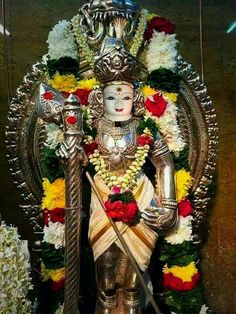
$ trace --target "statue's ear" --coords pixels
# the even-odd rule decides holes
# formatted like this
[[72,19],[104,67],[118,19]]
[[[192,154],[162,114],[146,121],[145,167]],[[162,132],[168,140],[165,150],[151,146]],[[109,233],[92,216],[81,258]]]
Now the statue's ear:
[[145,113],[144,101],[144,97],[139,88],[138,88],[134,90],[134,98],[133,113],[135,116],[139,116],[139,117],[144,115]]
[[42,119],[47,122],[53,122],[57,124],[61,123],[61,109],[63,108],[66,97],[61,93],[57,90],[46,84],[42,83],[41,82],[39,89],[39,97],[37,105],[37,110],[38,116]]
[[97,119],[101,117],[104,113],[103,97],[103,93],[101,88],[100,87],[96,87],[89,95],[89,106],[91,110],[91,114],[93,119]]

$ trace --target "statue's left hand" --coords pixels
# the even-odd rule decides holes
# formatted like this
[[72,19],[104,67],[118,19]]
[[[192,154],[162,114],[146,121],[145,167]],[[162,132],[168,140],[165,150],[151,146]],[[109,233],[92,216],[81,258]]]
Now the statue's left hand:
[[[176,208],[166,206],[162,206],[157,199],[153,199],[150,205],[147,209],[141,213],[141,217],[142,217],[144,223],[152,229],[156,230],[161,229],[168,229],[172,227],[175,223],[177,219],[178,215],[177,214],[177,205]],[[153,201],[154,204],[152,204]]]

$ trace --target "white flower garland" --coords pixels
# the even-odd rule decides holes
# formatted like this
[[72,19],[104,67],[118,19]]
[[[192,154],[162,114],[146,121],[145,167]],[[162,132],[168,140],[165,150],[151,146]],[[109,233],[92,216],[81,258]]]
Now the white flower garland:
[[44,228],[44,234],[43,241],[54,245],[56,249],[60,248],[65,246],[65,225],[58,222],[51,222],[51,220],[48,224],[48,226],[45,225]]
[[170,35],[163,32],[158,32],[154,30],[153,35],[148,46],[146,56],[147,67],[150,74],[153,70],[154,70],[158,69],[162,67],[170,70],[175,71],[176,67],[176,62],[177,52],[176,45],[178,42],[176,38],[176,34],[172,34]]
[[192,241],[193,238],[192,233],[192,223],[193,217],[191,216],[184,217],[180,216],[178,222],[175,227],[171,229],[171,231],[167,234],[165,238],[166,242],[171,244],[174,245],[183,243],[185,241]]
[[51,59],[53,59],[57,60],[63,57],[69,57],[73,59],[78,59],[78,55],[77,48],[74,38],[73,34],[70,29],[71,25],[69,21],[63,20],[56,24],[53,28],[51,32],[50,30],[47,41],[48,45],[48,52]]
[[152,115],[152,113],[147,110],[146,111],[145,119],[150,118],[150,117],[155,120],[155,121],[158,125],[160,129],[160,131],[164,138],[167,144],[170,151],[175,153],[177,154],[181,151],[182,151],[186,144],[183,139],[182,137],[180,128],[178,124],[177,117],[178,110],[176,105],[168,100],[168,98],[163,95],[163,98],[168,102],[165,110],[163,114],[159,117]]
[[117,186],[122,187],[125,191],[125,189],[129,189],[131,190],[136,186],[137,182],[136,183],[138,173],[145,162],[145,158],[148,156],[148,152],[150,147],[149,145],[144,145],[146,146],[138,146],[135,155],[135,159],[128,168],[123,176],[117,177],[118,176],[112,174],[108,171],[107,166],[105,161],[101,156],[99,152],[99,150],[95,150],[94,153],[89,156],[90,162],[95,166],[95,170],[99,176],[103,179],[107,186],[111,188],[115,186]]
[[1,313],[9,314],[12,313],[30,313],[30,302],[27,298],[27,295],[30,289],[32,289],[31,280],[28,271],[29,265],[27,259],[21,251],[21,242],[16,228],[7,226],[2,222],[0,226],[0,305]]

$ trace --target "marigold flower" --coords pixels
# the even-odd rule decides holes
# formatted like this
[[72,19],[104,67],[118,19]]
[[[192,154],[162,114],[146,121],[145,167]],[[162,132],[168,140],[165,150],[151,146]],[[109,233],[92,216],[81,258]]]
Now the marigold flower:
[[177,201],[179,202],[188,195],[190,187],[192,186],[193,179],[190,173],[183,169],[182,169],[176,172],[176,179],[177,197]]

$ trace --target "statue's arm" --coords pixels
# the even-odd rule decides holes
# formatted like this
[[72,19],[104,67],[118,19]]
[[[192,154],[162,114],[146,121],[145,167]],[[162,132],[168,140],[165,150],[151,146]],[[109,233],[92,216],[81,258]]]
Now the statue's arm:
[[150,155],[151,162],[152,162],[156,169],[156,190],[157,198],[152,206],[145,211],[142,216],[146,224],[155,229],[168,229],[172,227],[176,223],[178,216],[176,196],[175,177],[175,171],[173,162],[172,157],[168,148],[166,144],[159,134],[158,138],[155,142],[154,147]]

